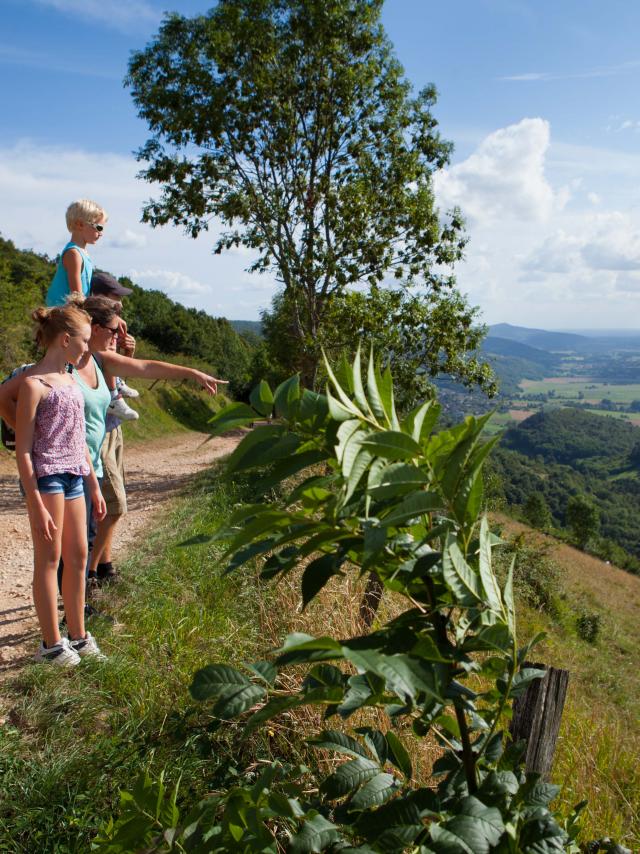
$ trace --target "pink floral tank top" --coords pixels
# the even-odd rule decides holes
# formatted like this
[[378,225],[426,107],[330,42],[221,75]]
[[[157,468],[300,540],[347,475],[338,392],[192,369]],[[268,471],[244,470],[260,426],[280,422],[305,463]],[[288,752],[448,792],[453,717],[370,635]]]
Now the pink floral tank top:
[[48,395],[39,403],[36,413],[35,426],[32,450],[32,457],[36,478],[54,474],[69,473],[79,475],[88,475],[90,471],[86,461],[86,447],[84,405],[84,400],[81,390],[75,382],[56,387],[39,380],[50,389]]

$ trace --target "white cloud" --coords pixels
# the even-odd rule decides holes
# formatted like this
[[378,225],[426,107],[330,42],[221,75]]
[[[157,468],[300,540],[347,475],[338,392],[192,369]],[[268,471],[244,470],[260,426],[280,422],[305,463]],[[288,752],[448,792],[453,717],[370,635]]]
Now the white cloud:
[[207,286],[183,273],[177,271],[157,269],[145,269],[141,270],[133,268],[128,274],[131,279],[142,286],[149,289],[161,290],[181,302],[180,297],[206,294],[209,290]]
[[160,23],[161,13],[145,0],[32,0],[40,5],[49,7],[69,16],[74,16],[96,21],[111,27],[127,31],[136,30]]
[[516,124],[497,130],[485,138],[469,158],[435,175],[436,195],[441,206],[446,209],[458,204],[467,218],[475,222],[511,218],[538,221],[547,219],[555,208],[562,208],[568,200],[568,191],[563,187],[554,192],[545,175],[545,157],[549,146],[550,134],[549,123],[541,118],[527,118]]
[[127,228],[118,234],[110,235],[110,244],[113,248],[120,249],[126,249],[135,248],[140,249],[145,247],[148,241],[146,235]]
[[[64,219],[66,207],[76,198],[93,198],[106,209],[109,217],[104,236],[89,250],[96,266],[117,276],[128,275],[136,282],[140,272],[140,285],[164,289],[176,300],[227,317],[257,319],[261,309],[269,306],[274,287],[268,276],[250,276],[245,272],[255,256],[242,253],[225,253],[216,257],[212,251],[218,231],[214,224],[209,232],[194,240],[172,226],[154,229],[139,221],[144,203],[155,192],[147,183],[135,178],[140,167],[132,156],[91,152],[79,149],[44,147],[25,140],[13,146],[0,149],[0,233],[21,248],[56,257],[69,238]],[[234,293],[231,286],[241,284],[240,292]]]
[[608,77],[628,73],[636,69],[640,66],[640,61],[635,60],[625,62],[609,66],[599,67],[573,72],[530,72],[498,77],[499,80],[515,82],[539,82],[563,80],[584,79],[588,79]]

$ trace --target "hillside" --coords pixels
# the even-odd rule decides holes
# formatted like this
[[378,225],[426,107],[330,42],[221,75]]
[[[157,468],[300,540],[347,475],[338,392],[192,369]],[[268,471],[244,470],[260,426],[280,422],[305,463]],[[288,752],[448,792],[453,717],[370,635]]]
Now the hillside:
[[518,342],[539,349],[554,352],[591,350],[594,343],[585,336],[565,332],[555,332],[539,329],[514,326],[507,323],[501,323],[490,326],[488,337],[498,337]]
[[[241,394],[251,381],[250,372],[253,345],[238,333],[226,319],[210,317],[206,312],[184,307],[157,290],[145,290],[127,278],[121,278],[122,283],[133,289],[133,294],[124,300],[124,316],[133,335],[155,348],[156,359],[168,355],[198,361],[203,368],[231,380],[231,394]],[[44,303],[44,297],[55,268],[55,263],[45,256],[26,250],[18,250],[11,241],[0,237],[0,315],[2,319],[0,330],[0,373],[4,374],[17,364],[32,359],[34,355],[29,316],[32,309]]]
[[572,495],[581,495],[592,501],[599,510],[602,540],[599,544],[599,553],[635,572],[640,570],[640,530],[637,523],[640,513],[640,481],[633,451],[640,439],[640,430],[622,421],[569,408],[560,408],[536,413],[504,433],[500,443],[492,455],[490,466],[500,479],[507,503],[514,507],[522,507],[532,493],[540,493],[546,501],[556,526],[564,527],[567,503]]
[[[592,835],[604,827],[636,852],[640,843],[640,771],[637,760],[640,750],[640,719],[637,712],[637,698],[640,694],[640,671],[637,666],[640,653],[640,625],[637,617],[640,604],[640,579],[502,515],[498,515],[495,520],[504,537],[514,540],[506,559],[515,553],[518,566],[516,575],[519,633],[522,640],[542,631],[547,635],[536,650],[535,660],[570,671],[569,690],[563,715],[552,780],[563,785],[562,802],[567,810],[582,798],[588,798],[586,821]],[[585,621],[596,628],[596,636],[589,641],[579,628]]]

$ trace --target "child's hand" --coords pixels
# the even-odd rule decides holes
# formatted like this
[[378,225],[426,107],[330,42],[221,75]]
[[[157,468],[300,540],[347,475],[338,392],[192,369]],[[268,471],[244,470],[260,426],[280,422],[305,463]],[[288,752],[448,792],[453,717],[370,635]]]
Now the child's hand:
[[91,499],[93,516],[98,522],[103,520],[105,517],[107,512],[106,503],[99,488],[95,489],[97,490],[91,492]]
[[136,341],[134,337],[128,333],[124,337],[118,340],[118,345],[124,355],[130,358],[134,356],[136,345]]
[[209,394],[214,395],[218,393],[218,389],[217,388],[218,384],[228,384],[229,381],[218,379],[199,371],[195,371],[195,379]]
[[35,512],[34,527],[38,535],[46,541],[48,542],[52,542],[57,528],[52,517],[48,511],[43,505]]

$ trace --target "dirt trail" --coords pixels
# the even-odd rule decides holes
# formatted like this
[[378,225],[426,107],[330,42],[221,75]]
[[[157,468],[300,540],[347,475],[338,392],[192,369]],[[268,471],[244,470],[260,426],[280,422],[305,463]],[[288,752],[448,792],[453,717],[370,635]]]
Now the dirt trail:
[[[207,435],[193,432],[180,434],[147,443],[130,444],[124,448],[129,512],[120,523],[116,533],[114,560],[122,556],[140,531],[149,525],[155,515],[165,507],[167,502],[185,489],[196,473],[209,466],[214,459],[230,452],[237,445],[238,437],[217,438],[204,444]],[[6,453],[0,456],[0,676],[15,671],[31,658],[38,641],[37,624],[31,598],[32,563],[32,549],[26,509],[18,488],[15,460]]]

